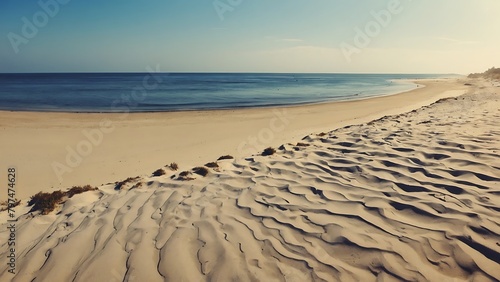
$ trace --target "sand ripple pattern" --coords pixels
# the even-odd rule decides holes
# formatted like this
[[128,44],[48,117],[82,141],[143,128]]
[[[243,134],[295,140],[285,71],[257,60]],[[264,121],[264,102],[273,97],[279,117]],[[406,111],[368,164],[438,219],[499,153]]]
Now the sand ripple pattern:
[[[256,156],[234,161],[223,161],[221,171],[211,171],[207,177],[185,182],[170,179],[169,175],[144,179],[144,188],[118,191],[104,187],[92,194],[75,196],[62,207],[60,212],[44,216],[24,216],[19,220],[18,275],[12,276],[6,272],[5,264],[0,266],[0,281],[27,281],[478,281],[500,281],[500,126],[499,95],[483,93],[445,100],[404,115],[388,117],[366,124],[339,129],[322,136],[310,135],[300,141],[310,146],[283,145],[274,156]],[[7,235],[2,227],[1,239],[3,243]]]

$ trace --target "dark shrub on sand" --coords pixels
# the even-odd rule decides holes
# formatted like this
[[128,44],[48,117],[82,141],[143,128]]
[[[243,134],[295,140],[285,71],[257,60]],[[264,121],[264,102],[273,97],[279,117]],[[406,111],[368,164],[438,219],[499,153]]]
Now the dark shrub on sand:
[[234,159],[234,157],[229,155],[224,155],[226,156],[222,156],[217,159],[220,160]]
[[163,169],[159,169],[155,171],[152,174],[152,176],[156,177],[161,176],[166,174],[165,170]]
[[270,147],[266,148],[262,153],[262,156],[268,156],[272,155],[276,153],[276,150],[274,149],[275,148]]
[[207,172],[209,172],[207,168],[203,167],[195,167],[194,169],[193,167],[193,172],[204,177],[209,173]]
[[174,162],[169,165],[166,166],[168,167],[172,170],[175,171],[179,169],[177,168],[179,168],[177,163]]
[[136,176],[138,177],[133,177],[135,178],[130,177],[122,181],[118,182],[115,183],[115,190],[119,190],[125,185],[129,183],[139,179],[140,177]]
[[94,191],[99,189],[97,187],[93,187],[89,185],[86,185],[82,187],[78,186],[74,186],[68,190],[65,194],[70,198],[77,194],[80,194],[89,191]]
[[217,168],[220,166],[215,162],[211,162],[204,165],[207,167],[212,168]]
[[28,202],[28,206],[32,206],[30,212],[39,211],[44,215],[49,213],[54,210],[56,206],[62,202],[65,195],[65,193],[59,190],[51,193],[40,192],[31,197],[30,201]]

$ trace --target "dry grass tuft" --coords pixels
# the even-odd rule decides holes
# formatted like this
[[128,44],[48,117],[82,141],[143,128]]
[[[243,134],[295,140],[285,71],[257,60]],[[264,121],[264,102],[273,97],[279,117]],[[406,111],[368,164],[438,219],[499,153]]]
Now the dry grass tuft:
[[152,176],[155,177],[161,176],[166,174],[165,170],[160,168],[160,169],[157,170],[152,173]]
[[58,204],[62,203],[65,193],[59,190],[51,193],[40,192],[31,197],[30,201],[28,202],[28,206],[33,206],[30,211],[31,212],[40,211],[42,215],[46,215],[55,209]]
[[295,145],[301,147],[306,147],[311,145],[307,143],[306,143],[299,142]]
[[[32,206],[30,212],[40,211],[41,215],[46,215],[52,211],[60,204],[64,202],[66,198],[72,198],[74,195],[81,194],[88,191],[95,191],[99,189],[90,185],[86,185],[84,186],[74,186],[66,191],[64,192],[60,190],[52,192],[53,193],[40,192],[31,197],[29,203],[28,201],[28,206]],[[21,203],[19,201],[17,204]]]
[[224,155],[226,156],[222,156],[217,159],[220,160],[234,159],[234,157],[229,155]]
[[219,165],[215,162],[211,162],[204,165],[207,167],[212,168],[219,168]]
[[177,171],[179,168],[178,164],[174,162],[166,166],[167,167],[171,169],[173,171]]
[[270,147],[267,148],[263,151],[261,155],[264,156],[268,156],[272,155],[276,153],[276,150],[274,148]]
[[141,178],[138,176],[136,177],[130,177],[120,182],[115,182],[115,190],[120,190],[127,184],[136,181]]
[[177,179],[177,180],[186,181],[194,180],[195,179],[189,176],[193,174],[189,171],[184,171],[180,173],[178,178]]
[[82,187],[80,186],[74,186],[71,188],[66,192],[64,193],[69,197],[67,198],[72,198],[74,195],[83,193],[89,191],[94,191],[99,189],[97,187],[93,187],[89,185],[86,185]]
[[209,173],[208,169],[204,167],[195,167],[194,169],[193,167],[193,172],[204,177]]
[[134,189],[141,188],[142,187],[144,183],[143,182],[139,182],[135,184],[130,188],[131,190]]

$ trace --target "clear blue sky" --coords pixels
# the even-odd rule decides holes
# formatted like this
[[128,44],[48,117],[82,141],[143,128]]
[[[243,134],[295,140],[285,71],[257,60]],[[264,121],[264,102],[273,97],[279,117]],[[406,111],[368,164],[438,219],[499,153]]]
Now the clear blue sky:
[[[42,8],[36,1],[2,0],[0,4],[0,72],[33,72],[144,71],[145,67],[159,65],[163,72],[354,72],[397,73],[464,73],[481,71],[492,66],[500,67],[500,1],[496,0],[324,0],[284,0],[280,1],[258,0],[240,0],[240,4],[223,13],[217,11],[212,0],[195,1],[177,0],[71,0],[66,4],[58,4],[59,9],[34,35],[27,33],[30,38],[23,36],[23,16],[32,23],[35,14],[43,24]],[[392,18],[386,23],[373,25],[376,20],[371,13],[386,10],[392,1],[400,2],[398,13],[389,12]],[[354,40],[358,33],[356,29],[365,30],[370,24],[373,32],[367,44],[357,46]],[[357,49],[356,53],[351,53],[350,60],[344,55],[346,45]],[[237,0],[220,0],[219,3],[237,3]],[[48,3],[58,0],[41,0]]]

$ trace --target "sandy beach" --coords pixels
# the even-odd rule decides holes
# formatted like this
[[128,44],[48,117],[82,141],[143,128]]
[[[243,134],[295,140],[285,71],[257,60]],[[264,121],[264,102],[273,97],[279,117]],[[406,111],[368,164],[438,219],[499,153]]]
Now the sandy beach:
[[[362,123],[388,115],[413,110],[442,98],[460,95],[469,89],[462,80],[445,79],[441,80],[423,80],[416,82],[425,86],[406,93],[357,101],[337,102],[289,107],[229,110],[155,113],[108,114],[13,112],[0,111],[0,130],[5,138],[0,139],[1,156],[0,167],[16,166],[19,175],[17,195],[19,199],[24,199],[40,191],[51,191],[68,188],[75,185],[101,185],[135,176],[147,176],[160,167],[173,162],[186,169],[215,160],[220,156],[228,154],[238,158],[250,156],[270,146],[276,146],[299,139],[310,133],[327,131],[347,125]],[[0,195],[0,201],[6,200],[4,193]]]
[[500,1],[407,1],[391,0],[357,1],[96,1],[42,0],[38,1],[7,1],[1,5],[0,84],[0,282],[247,282],[500,282],[500,35]]
[[[97,190],[73,196],[46,215],[32,214],[25,198],[14,211],[18,216],[16,236],[17,260],[16,275],[9,274],[7,264],[0,265],[0,281],[404,281],[494,281],[500,279],[500,219],[498,205],[500,201],[500,88],[486,80],[421,81],[426,87],[408,93],[367,100],[286,108],[288,123],[269,143],[258,148],[259,154],[237,149],[243,141],[267,127],[275,115],[273,109],[128,115],[126,119],[97,114],[79,114],[1,113],[1,131],[12,139],[1,141],[6,155],[1,162],[14,160],[19,172],[19,193],[24,197],[50,187],[90,184],[99,186]],[[48,162],[64,158],[64,146],[80,142],[82,130],[94,128],[105,117],[113,120],[114,130],[104,135],[102,142],[73,172],[66,175],[62,184],[55,184]],[[220,160],[204,177],[190,170],[225,154],[232,154],[236,159]],[[1,212],[0,242],[8,242],[7,213]],[[151,176],[151,172],[171,162],[178,162],[179,170],[164,169],[165,175]],[[264,156],[259,152],[270,145],[276,148],[275,154]],[[99,185],[139,175],[127,183]],[[7,256],[6,243],[1,243],[0,256]]]

